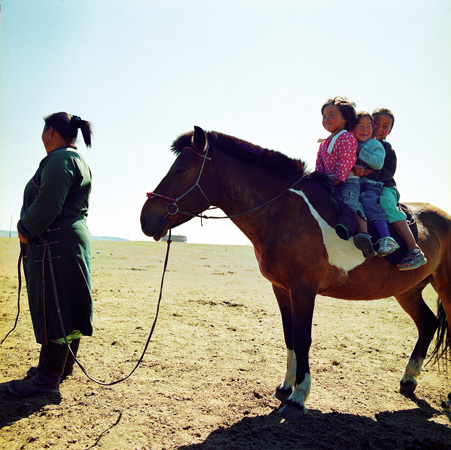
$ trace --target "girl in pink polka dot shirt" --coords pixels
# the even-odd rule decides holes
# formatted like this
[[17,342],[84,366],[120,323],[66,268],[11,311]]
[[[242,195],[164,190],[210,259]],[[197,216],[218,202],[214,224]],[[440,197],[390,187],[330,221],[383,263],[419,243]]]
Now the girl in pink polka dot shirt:
[[357,219],[359,233],[354,236],[354,243],[362,252],[365,258],[373,257],[375,253],[372,247],[371,239],[368,233],[366,217],[359,199],[360,193],[360,187],[359,178],[353,173],[352,169],[355,164],[358,145],[357,141],[350,131],[357,122],[355,104],[342,97],[337,97],[328,100],[321,108],[323,118],[322,122],[323,126],[331,135],[321,143],[317,156],[315,171],[329,175],[331,184],[335,186],[344,203],[353,211]]

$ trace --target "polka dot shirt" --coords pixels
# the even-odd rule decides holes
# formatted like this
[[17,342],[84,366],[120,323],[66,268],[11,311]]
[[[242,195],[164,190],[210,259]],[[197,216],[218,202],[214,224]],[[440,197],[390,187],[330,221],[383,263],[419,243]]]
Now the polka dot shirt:
[[357,140],[355,138],[350,132],[346,131],[338,137],[330,154],[328,151],[328,147],[333,137],[328,138],[321,143],[318,151],[315,170],[328,175],[333,175],[334,179],[344,182],[347,178],[357,159],[356,153],[358,146]]

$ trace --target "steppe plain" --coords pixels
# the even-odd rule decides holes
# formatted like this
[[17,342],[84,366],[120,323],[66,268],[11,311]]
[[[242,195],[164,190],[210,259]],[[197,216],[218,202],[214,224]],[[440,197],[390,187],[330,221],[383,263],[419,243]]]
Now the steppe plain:
[[[269,282],[261,276],[251,246],[221,246],[173,243],[171,247],[160,312],[155,331],[143,360],[133,375],[124,382],[111,386],[103,386],[90,381],[77,366],[73,377],[61,384],[61,397],[22,399],[8,395],[6,381],[23,377],[27,369],[37,362],[39,347],[34,340],[24,288],[21,297],[21,315],[16,329],[0,347],[0,449],[185,449],[451,449],[451,413],[444,401],[451,390],[446,374],[430,364],[424,369],[415,396],[409,399],[398,394],[399,379],[416,340],[416,327],[393,298],[367,302],[349,301],[319,297],[315,309],[311,353],[312,391],[307,403],[309,411],[301,420],[283,420],[276,413],[280,403],[271,396],[284,374],[286,354],[279,311]],[[82,338],[79,360],[91,376],[104,382],[116,381],[130,372],[141,355],[155,315],[166,248],[166,243],[93,241],[94,336]],[[13,327],[17,309],[18,278],[17,271],[18,243],[14,238],[0,238],[0,340]],[[428,287],[426,294],[428,303],[435,312],[436,294]]]

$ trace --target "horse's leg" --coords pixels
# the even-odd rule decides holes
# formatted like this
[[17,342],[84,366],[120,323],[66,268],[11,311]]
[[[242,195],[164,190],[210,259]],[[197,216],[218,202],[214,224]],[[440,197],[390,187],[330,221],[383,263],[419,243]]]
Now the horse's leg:
[[309,351],[311,344],[311,335],[312,321],[315,298],[315,294],[311,286],[306,285],[301,287],[300,285],[291,291],[292,331],[292,342],[295,355],[296,369],[296,377],[293,391],[278,413],[284,417],[291,418],[299,418],[306,412],[305,403],[309,395],[311,386],[311,379],[309,367]]
[[285,290],[277,286],[273,285],[273,290],[277,300],[281,314],[283,326],[285,342],[287,350],[287,362],[285,378],[282,382],[276,389],[273,396],[282,402],[285,402],[291,394],[295,383],[296,375],[296,357],[293,349],[292,340],[292,322],[291,303],[289,293]]
[[417,378],[420,374],[423,363],[426,356],[429,345],[433,337],[438,324],[438,320],[434,314],[424,301],[422,295],[422,291],[427,283],[424,282],[414,288],[402,294],[395,296],[401,306],[411,317],[415,323],[418,330],[418,339],[407,364],[402,378],[400,382],[400,393],[408,397],[413,395],[417,384]]

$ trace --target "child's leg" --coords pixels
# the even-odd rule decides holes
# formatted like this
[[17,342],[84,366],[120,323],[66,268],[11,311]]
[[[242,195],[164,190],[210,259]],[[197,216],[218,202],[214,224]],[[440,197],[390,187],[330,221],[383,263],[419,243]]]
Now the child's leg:
[[391,223],[395,230],[405,242],[408,248],[407,254],[398,266],[399,270],[407,270],[414,269],[422,265],[428,263],[423,253],[417,244],[409,227],[406,222],[406,215],[397,209],[397,204],[399,200],[399,194],[395,186],[393,187],[383,187],[380,199],[380,203],[386,214],[388,222]]
[[381,237],[377,242],[377,256],[384,257],[394,252],[400,248],[399,244],[395,240],[390,234],[388,229],[388,225],[386,221],[376,221],[373,225],[375,226],[379,233]]
[[363,209],[362,205],[359,200],[360,194],[360,183],[357,178],[353,178],[340,183],[336,187],[336,188],[341,198],[346,205],[348,205],[351,210],[356,215],[358,223],[359,228],[359,232],[363,232],[363,230],[367,230],[366,216]]
[[376,228],[376,230],[381,238],[390,237],[390,233],[388,228],[388,224],[386,220],[376,220],[370,223]]
[[399,220],[401,221],[392,222],[391,224],[399,235],[405,242],[409,250],[420,249],[415,240],[410,228],[407,224],[406,220]]
[[405,257],[403,259],[397,266],[400,270],[409,270],[417,268],[427,263],[427,260],[419,246],[417,244],[409,227],[405,221],[400,221],[392,223],[392,224],[397,232],[403,239],[408,247],[408,250]]
[[397,243],[390,235],[384,211],[379,202],[379,198],[383,187],[382,183],[372,182],[364,180],[361,184],[361,191],[360,200],[368,220],[376,229],[380,237],[377,243],[377,254],[379,257],[383,257],[393,252],[400,247]]
[[351,210],[355,213],[358,226],[358,234],[354,236],[354,243],[357,248],[361,250],[363,255],[366,259],[376,255],[375,254],[368,231],[366,217],[362,206],[359,200],[360,194],[360,183],[358,179],[351,179],[337,185],[337,189],[344,203],[348,205]]
[[405,242],[409,250],[419,249],[418,245],[417,245],[412,233],[406,222],[406,217],[404,213],[398,210],[397,206],[399,199],[399,194],[395,186],[390,188],[384,187],[382,190],[380,198],[380,203],[387,217],[388,222],[393,226],[395,230]]
[[360,183],[361,193],[359,198],[368,221],[373,224],[381,237],[385,237],[390,235],[387,226],[385,213],[378,200],[382,190],[382,183],[364,181]]
[[406,216],[403,212],[399,211],[397,205],[399,201],[399,194],[395,186],[391,187],[383,187],[379,199],[379,203],[383,210],[387,221],[391,224],[395,222],[402,221],[406,221]]
[[358,232],[368,234],[368,230],[367,221],[361,217],[359,216],[357,216]]

